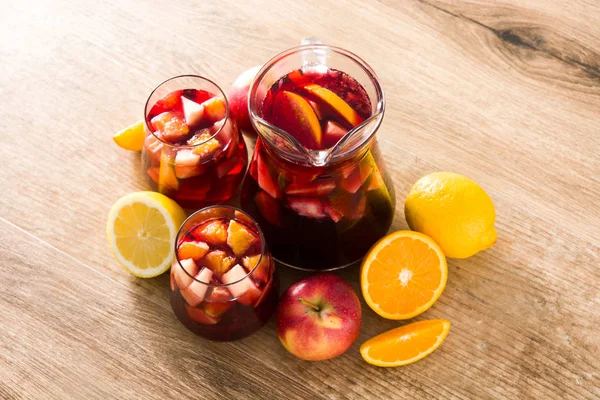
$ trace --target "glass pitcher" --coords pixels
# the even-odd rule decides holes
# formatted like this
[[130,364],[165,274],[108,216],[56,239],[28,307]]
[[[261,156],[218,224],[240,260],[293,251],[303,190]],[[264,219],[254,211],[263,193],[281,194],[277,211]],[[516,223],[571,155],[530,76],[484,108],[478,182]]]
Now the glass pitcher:
[[383,91],[373,70],[359,57],[341,48],[319,44],[297,46],[279,54],[265,64],[254,79],[249,92],[249,112],[252,123],[259,135],[246,179],[242,185],[241,205],[260,225],[274,257],[283,264],[303,270],[331,270],[346,267],[361,259],[375,242],[387,233],[394,215],[395,193],[375,137],[384,115],[385,101]]

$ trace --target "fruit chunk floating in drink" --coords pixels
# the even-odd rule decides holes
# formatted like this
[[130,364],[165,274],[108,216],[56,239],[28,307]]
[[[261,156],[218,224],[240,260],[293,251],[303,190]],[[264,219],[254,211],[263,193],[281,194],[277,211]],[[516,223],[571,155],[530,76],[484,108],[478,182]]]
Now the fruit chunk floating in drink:
[[245,213],[231,207],[217,206],[203,209],[191,216],[183,225],[176,240],[176,256],[171,271],[171,304],[177,318],[191,331],[208,339],[219,341],[229,341],[246,337],[262,327],[274,312],[278,298],[278,278],[275,272],[273,260],[267,249],[257,225]]
[[237,189],[243,177],[247,163],[247,151],[243,138],[240,134],[234,121],[228,114],[226,98],[215,84],[203,78],[194,76],[183,76],[170,79],[157,87],[148,100],[146,107],[146,136],[142,154],[143,171],[147,176],[153,189],[167,195],[177,201],[181,206],[192,209],[229,200]]
[[[342,71],[322,66],[318,68],[303,67],[286,74],[262,90],[264,97],[251,103],[251,110],[260,135],[242,191],[242,207],[258,220],[275,258],[284,263],[301,269],[318,270],[341,268],[359,260],[373,244],[387,232],[394,216],[395,198],[392,183],[384,168],[383,160],[374,137],[373,113],[377,111],[365,89],[357,80]],[[312,163],[309,155],[302,159],[303,152],[316,154],[333,151],[342,147],[342,154],[321,165]],[[290,135],[300,144],[287,145]],[[252,87],[251,97],[262,91]],[[260,75],[253,85],[263,85]],[[293,154],[299,146],[302,151]],[[282,129],[288,136],[281,134]]]

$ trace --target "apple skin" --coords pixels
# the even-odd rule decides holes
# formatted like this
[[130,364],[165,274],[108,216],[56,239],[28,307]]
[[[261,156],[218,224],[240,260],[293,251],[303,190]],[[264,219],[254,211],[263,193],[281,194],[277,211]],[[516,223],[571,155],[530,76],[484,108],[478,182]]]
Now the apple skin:
[[350,348],[359,335],[362,318],[362,313],[360,301],[354,290],[345,280],[331,273],[320,273],[303,279],[290,286],[281,297],[276,313],[276,327],[279,338],[284,347],[291,353],[300,359],[313,361],[329,359],[340,355]]
[[240,128],[248,132],[254,132],[249,116],[248,103],[248,94],[251,82],[262,66],[255,66],[240,74],[231,87],[228,94],[228,100],[231,114],[234,118]]

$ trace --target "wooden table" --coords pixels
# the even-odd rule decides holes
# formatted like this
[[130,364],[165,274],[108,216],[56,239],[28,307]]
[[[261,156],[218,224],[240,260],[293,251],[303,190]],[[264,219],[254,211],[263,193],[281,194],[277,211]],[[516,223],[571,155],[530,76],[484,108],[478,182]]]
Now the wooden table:
[[[199,2],[38,0],[3,2],[0,23],[1,140],[0,273],[0,399],[217,398],[278,398],[283,399],[348,398],[510,398],[555,399],[600,397],[600,70],[600,4],[595,0],[483,1],[282,1],[259,5],[228,0]],[[406,228],[402,206],[409,188],[420,176],[440,169],[466,174],[482,185],[495,201],[499,239],[493,248],[467,260],[449,260],[449,285],[436,305],[417,319],[447,318],[454,324],[442,348],[413,366],[387,370],[365,364],[357,351],[363,340],[401,324],[380,318],[365,306],[361,337],[346,354],[330,361],[310,363],[293,358],[278,342],[273,321],[255,335],[239,342],[219,344],[205,341],[185,330],[173,316],[168,301],[168,275],[144,281],[130,276],[115,262],[106,245],[105,224],[108,210],[119,196],[147,188],[140,175],[140,156],[115,147],[111,134],[140,118],[147,95],[163,78],[182,73],[197,73],[218,81],[225,89],[245,68],[262,63],[310,34],[363,56],[378,74],[387,95],[387,113],[378,137],[395,182],[398,200],[394,229]],[[304,274],[282,268],[284,288]],[[340,272],[358,291],[357,268]]]

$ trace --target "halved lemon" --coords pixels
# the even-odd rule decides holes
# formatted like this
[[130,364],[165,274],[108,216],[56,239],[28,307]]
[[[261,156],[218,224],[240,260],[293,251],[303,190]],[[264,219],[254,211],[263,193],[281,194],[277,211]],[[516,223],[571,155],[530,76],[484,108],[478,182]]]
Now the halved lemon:
[[437,349],[442,343],[448,335],[451,325],[449,321],[442,319],[415,322],[386,332],[368,340],[361,345],[360,352],[364,360],[370,364],[383,367],[396,367],[410,364],[422,359]]
[[144,143],[145,135],[144,126],[144,122],[145,121],[141,120],[136,123],[120,131],[113,136],[113,139],[118,146],[124,149],[131,151],[141,151]]
[[133,275],[144,278],[150,278],[161,274],[168,270],[174,257],[174,242],[179,228],[186,218],[186,214],[178,204],[164,195],[155,192],[143,191],[129,194],[119,199],[112,207],[109,214],[107,224],[107,234],[109,245],[119,263]]
[[421,233],[410,231],[397,231],[386,236],[376,243],[369,251],[362,263],[360,280],[362,292],[366,302],[376,313],[385,318],[396,320],[408,319],[418,315],[430,308],[440,296],[446,285],[448,273],[446,259],[439,245],[431,238]]

